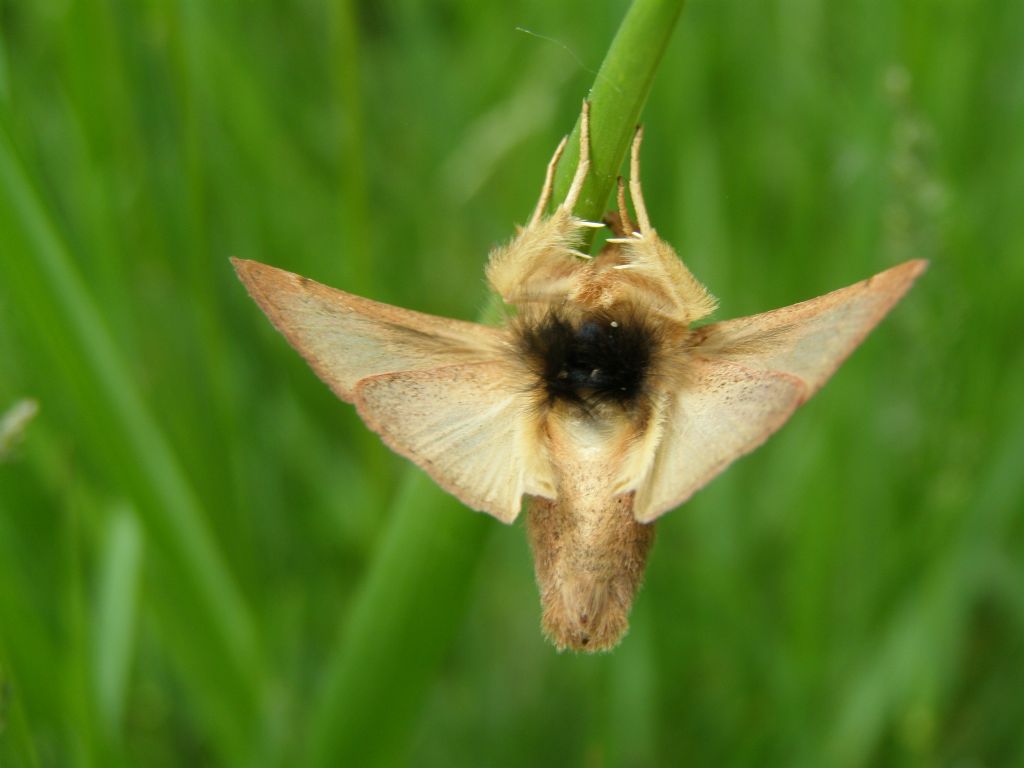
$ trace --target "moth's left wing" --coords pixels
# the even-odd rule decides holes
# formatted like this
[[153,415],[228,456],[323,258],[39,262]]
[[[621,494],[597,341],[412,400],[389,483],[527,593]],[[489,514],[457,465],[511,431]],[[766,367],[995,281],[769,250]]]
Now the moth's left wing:
[[667,397],[664,416],[664,432],[648,474],[636,485],[635,517],[645,523],[678,506],[735,460],[758,446],[783,424],[793,410],[821,387],[843,361],[907,291],[928,263],[915,259],[850,286],[804,302],[762,314],[708,325],[695,330],[687,379]]
[[542,451],[535,410],[512,361],[497,361],[449,366],[432,370],[391,373],[365,378],[357,384],[353,399],[359,413],[368,426],[379,434],[388,446],[424,469],[440,486],[471,508],[488,513],[509,524],[519,515],[523,493],[554,498],[554,481],[548,460]]
[[354,387],[360,379],[387,372],[430,369],[447,365],[493,359],[501,356],[505,337],[500,329],[413,311],[370,300],[320,284],[305,277],[250,260],[232,259],[235,269],[251,295],[275,326],[342,400],[352,403]]
[[782,425],[805,398],[807,388],[797,379],[786,374],[753,370],[730,362],[694,358],[689,365],[685,383],[670,395],[664,405],[662,437],[647,475],[640,483],[634,496],[634,517],[645,524],[681,504],[739,457],[755,449]]

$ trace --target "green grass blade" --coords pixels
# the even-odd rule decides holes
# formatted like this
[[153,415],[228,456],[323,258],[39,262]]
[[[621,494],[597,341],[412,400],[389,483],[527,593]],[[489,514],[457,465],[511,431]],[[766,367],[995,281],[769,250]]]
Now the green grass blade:
[[456,630],[473,584],[473,574],[493,522],[481,514],[470,512],[435,487],[426,477],[418,474],[409,476],[392,510],[392,521],[346,625],[339,651],[328,670],[325,693],[313,721],[313,765],[372,765],[390,762],[401,752],[417,714],[418,707]]
[[137,521],[137,514],[129,508],[121,507],[116,510],[107,523],[96,602],[96,619],[93,629],[93,669],[97,699],[96,704],[101,721],[110,736],[118,738],[122,726],[129,669],[134,656],[133,649],[136,628],[143,548],[142,533]]
[[0,414],[0,463],[4,460],[7,455],[20,439],[25,430],[38,411],[38,403],[34,400],[27,398],[14,403],[6,412]]
[[31,730],[25,716],[18,693],[18,681],[13,677],[7,661],[3,638],[0,634],[0,765],[15,765],[27,768],[35,768],[40,765],[38,750],[33,740]]
[[[582,218],[600,221],[631,142],[659,63],[671,37],[684,4],[683,0],[636,0],[628,11],[595,78],[589,97],[591,104],[591,169],[574,212]],[[577,121],[558,169],[555,186],[555,201],[563,198],[568,188],[579,157],[579,125]]]
[[32,342],[53,366],[53,377],[67,386],[64,396],[77,400],[87,450],[99,456],[108,455],[115,480],[136,497],[140,515],[154,538],[165,543],[167,560],[182,596],[176,621],[181,623],[182,635],[212,645],[221,671],[218,680],[193,678],[203,689],[207,704],[219,699],[226,705],[211,708],[225,719],[219,727],[237,730],[233,742],[242,747],[241,724],[250,722],[260,707],[259,672],[257,641],[251,616],[208,531],[201,508],[157,424],[141,396],[86,287],[25,176],[5,129],[0,128],[0,234],[4,256],[0,261],[0,280],[22,299],[31,318]]

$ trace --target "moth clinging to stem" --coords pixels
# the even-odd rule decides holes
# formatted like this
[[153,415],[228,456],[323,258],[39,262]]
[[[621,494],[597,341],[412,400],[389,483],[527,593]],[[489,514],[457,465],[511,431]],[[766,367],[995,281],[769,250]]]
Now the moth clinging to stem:
[[[589,167],[589,109],[586,103],[581,118],[580,159],[565,199],[549,214],[554,174],[567,139],[563,139],[548,166],[541,194],[530,220],[510,243],[492,252],[485,272],[490,285],[513,310],[499,328],[438,317],[371,301],[253,261],[234,260],[238,275],[270,320],[341,399],[354,404],[363,420],[387,445],[425,470],[438,484],[468,506],[512,524],[526,499],[528,532],[542,604],[542,629],[558,648],[591,651],[611,649],[624,634],[652,540],[654,520],[684,502],[737,458],[759,446],[807,400],[906,292],[927,263],[913,260],[824,296],[760,315],[691,327],[713,311],[717,302],[650,225],[639,178],[640,130],[633,140],[628,188],[637,221],[631,219],[620,179],[617,210],[598,223],[572,215]],[[586,229],[608,226],[612,234],[595,257],[580,251]]]

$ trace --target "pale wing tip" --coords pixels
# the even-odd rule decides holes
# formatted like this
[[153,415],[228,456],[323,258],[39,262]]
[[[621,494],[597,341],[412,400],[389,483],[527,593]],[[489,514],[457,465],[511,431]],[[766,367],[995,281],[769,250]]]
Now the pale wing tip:
[[699,490],[712,479],[708,478],[704,482],[692,484],[690,488],[685,489],[685,493],[672,503],[667,505],[663,503],[658,505],[645,500],[641,503],[634,506],[634,519],[640,524],[650,524],[669,512],[677,509],[688,502]]
[[[519,517],[522,507],[522,493],[517,494],[511,506],[505,506],[499,502],[494,502],[479,497],[475,494],[470,492],[464,485],[451,481],[432,466],[422,461],[419,457],[405,452],[385,439],[386,444],[396,452],[404,456],[428,474],[441,489],[450,494],[469,509],[486,514],[506,525],[512,525]],[[383,433],[375,429],[382,438],[384,437]]]
[[522,499],[520,495],[517,505],[511,508],[503,510],[498,507],[491,509],[480,510],[489,514],[502,523],[508,525],[513,524],[518,517],[520,513],[522,505]]
[[244,259],[232,256],[229,260],[237,275],[244,281],[248,275],[252,273],[254,269],[264,265],[249,259]]
[[247,290],[250,296],[260,307],[275,326],[289,339],[290,343],[302,352],[302,348],[291,335],[289,317],[281,311],[288,305],[289,299],[297,293],[304,293],[322,287],[316,282],[295,273],[252,260],[231,257],[230,260],[240,280]]
[[230,261],[235,270],[238,277],[251,292],[255,286],[266,283],[270,279],[293,275],[285,271],[253,260],[230,257]]
[[284,334],[285,330],[279,320],[274,296],[276,287],[279,291],[282,286],[281,276],[287,276],[289,273],[252,260],[242,259],[231,257],[230,260],[238,277],[246,289],[249,295],[266,315],[274,326]]
[[486,514],[506,525],[512,525],[519,517],[522,507],[522,495],[518,496],[513,506],[509,507],[504,507],[499,504],[480,499],[460,485],[450,481],[431,467],[422,462],[419,458],[408,454],[386,441],[385,442],[392,450],[404,456],[429,475],[439,487],[471,510]]
[[255,287],[262,281],[261,278],[265,278],[267,271],[273,268],[253,260],[230,257],[230,261],[238,277],[248,290],[252,294]]
[[916,259],[907,261],[875,275],[864,281],[863,285],[889,299],[884,303],[885,307],[882,316],[907,293],[917,279],[929,266],[929,261],[925,259]]
[[870,282],[880,277],[883,277],[899,286],[904,291],[908,289],[918,277],[928,269],[930,262],[926,259],[915,259],[904,262],[885,271],[867,280]]
[[891,268],[888,272],[895,273],[902,273],[902,276],[909,281],[914,280],[926,271],[930,265],[929,259],[913,259]]

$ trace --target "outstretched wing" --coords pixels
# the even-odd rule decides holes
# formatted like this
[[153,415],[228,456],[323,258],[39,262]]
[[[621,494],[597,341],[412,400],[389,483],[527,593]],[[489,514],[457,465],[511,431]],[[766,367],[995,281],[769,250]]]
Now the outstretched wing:
[[647,522],[680,505],[735,460],[756,448],[786,421],[796,407],[818,390],[843,361],[906,292],[928,264],[919,260],[905,263],[849,287],[801,303],[762,314],[708,325],[696,331],[694,356],[688,366],[686,379],[669,397],[665,406],[663,436],[648,474],[637,486],[634,513],[638,521]]
[[495,359],[499,357],[503,336],[499,330],[482,325],[428,315],[373,301],[328,287],[298,275],[249,260],[232,259],[235,269],[251,295],[275,326],[342,400],[352,403],[355,386],[361,379],[383,373],[397,371],[423,370],[461,363]]
[[511,361],[495,361],[443,367],[435,370],[381,374],[360,381],[355,390],[355,403],[360,416],[393,450],[418,464],[443,488],[470,507],[488,513],[509,524],[519,515],[523,493],[554,498],[554,479],[546,456],[539,450],[540,440],[535,412]]
[[698,352],[701,356],[730,360],[755,369],[785,372],[796,376],[806,384],[808,397],[819,389],[838,367],[909,289],[915,280],[927,267],[927,260],[909,261],[855,284],[807,301],[761,314],[712,324],[698,329]]
[[806,396],[806,387],[793,376],[774,372],[753,370],[730,362],[695,358],[690,365],[685,384],[672,394],[665,406],[665,422],[662,438],[647,476],[638,486],[634,500],[634,516],[640,522],[649,522],[681,504],[739,457],[755,449],[783,424]]

